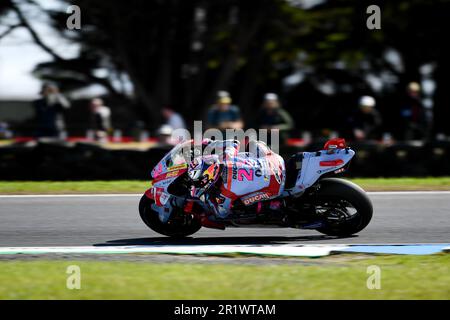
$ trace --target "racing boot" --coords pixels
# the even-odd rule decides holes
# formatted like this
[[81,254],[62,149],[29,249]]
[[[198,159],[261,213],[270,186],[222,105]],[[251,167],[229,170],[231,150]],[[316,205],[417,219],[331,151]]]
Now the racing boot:
[[194,216],[198,216],[200,219],[201,225],[204,227],[223,230],[225,229],[225,226],[221,223],[211,220],[210,217],[213,217],[213,214],[200,213],[200,214],[195,210],[200,208],[195,208],[195,203],[192,201],[187,200],[183,209],[186,214],[190,214]]

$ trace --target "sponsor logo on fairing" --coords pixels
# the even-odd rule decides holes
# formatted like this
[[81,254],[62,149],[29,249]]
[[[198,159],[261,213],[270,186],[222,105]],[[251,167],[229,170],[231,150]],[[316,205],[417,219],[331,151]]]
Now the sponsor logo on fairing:
[[242,203],[243,201],[244,205],[249,205],[259,201],[266,200],[270,199],[270,196],[266,193],[259,193],[246,197],[242,198]]
[[237,163],[236,161],[233,162],[232,171],[232,177],[235,181],[237,178],[238,170],[237,166],[236,162]]

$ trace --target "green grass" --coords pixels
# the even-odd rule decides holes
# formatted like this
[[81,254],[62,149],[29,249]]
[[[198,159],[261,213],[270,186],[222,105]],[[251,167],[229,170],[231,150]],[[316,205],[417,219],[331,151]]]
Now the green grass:
[[[45,181],[0,181],[0,194],[61,194],[100,193],[141,193],[147,189],[149,185],[148,181],[128,180],[118,180],[116,181],[69,181],[65,182]],[[431,177],[427,178],[364,178],[350,179],[368,191],[397,191],[402,190],[407,191],[430,190],[450,190],[450,177],[440,177],[436,178]]]
[[129,180],[117,180],[115,181],[65,181],[61,182],[55,181],[0,181],[0,194],[71,194],[94,193],[142,193],[149,188],[149,181]]
[[[352,258],[340,259],[327,258],[329,263],[314,265],[263,265],[259,266],[241,265],[182,264],[115,262],[63,261],[0,261],[0,299],[450,299],[450,254],[444,254],[425,256],[381,256],[370,258],[356,259]],[[81,290],[66,289],[66,267],[74,264],[81,268]],[[370,265],[378,265],[381,269],[381,290],[368,290],[366,284],[368,276],[366,268]]]
[[425,190],[423,191],[432,190],[443,190],[447,191],[450,190],[450,177],[429,177],[427,178],[360,178],[352,179],[352,181],[369,191],[412,191]]

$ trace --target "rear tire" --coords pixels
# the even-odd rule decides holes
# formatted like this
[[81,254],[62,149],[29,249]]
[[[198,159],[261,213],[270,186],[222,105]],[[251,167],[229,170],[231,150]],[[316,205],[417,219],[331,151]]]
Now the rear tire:
[[371,202],[364,190],[355,184],[346,180],[335,178],[328,178],[320,181],[320,187],[317,193],[317,204],[324,203],[332,204],[335,203],[348,203],[357,211],[349,219],[338,223],[329,223],[323,227],[316,229],[318,231],[324,234],[334,236],[349,236],[359,232],[367,226],[371,220],[373,213],[373,207]]
[[139,205],[139,210],[140,216],[144,223],[151,229],[156,232],[166,236],[179,238],[186,237],[195,233],[201,228],[201,224],[197,221],[193,220],[188,224],[184,224],[178,223],[174,221],[170,221],[170,219],[168,223],[162,223],[158,216],[158,213],[151,208],[151,205],[155,202],[144,194],[141,199]]

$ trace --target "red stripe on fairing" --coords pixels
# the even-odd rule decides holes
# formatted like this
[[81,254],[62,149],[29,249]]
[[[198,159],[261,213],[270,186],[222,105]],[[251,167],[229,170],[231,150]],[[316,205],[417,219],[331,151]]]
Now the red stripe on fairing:
[[161,188],[157,187],[153,190],[155,190],[154,199],[157,206],[161,207],[162,205],[161,200],[161,196],[164,191],[164,188]]
[[226,197],[229,198],[234,201],[235,200],[239,198],[239,196],[238,196],[234,193],[230,191],[230,190],[226,188],[222,185],[220,189],[221,193],[222,194]]
[[322,161],[320,162],[320,166],[326,166],[330,167],[334,166],[338,166],[344,163],[345,162],[341,159],[335,159],[337,160]]
[[[268,196],[271,197],[278,195],[279,191],[280,191],[281,185],[276,179],[274,175],[271,175],[270,177],[270,181],[269,186],[266,187],[258,191],[259,192],[264,192],[270,195]],[[283,177],[279,177],[283,179],[285,178]]]
[[[157,183],[158,182],[166,179],[179,177],[181,175],[187,171],[187,169],[181,169],[177,170],[171,171],[159,175],[153,179],[153,183]],[[178,171],[178,174],[176,175],[170,175],[177,171]]]

